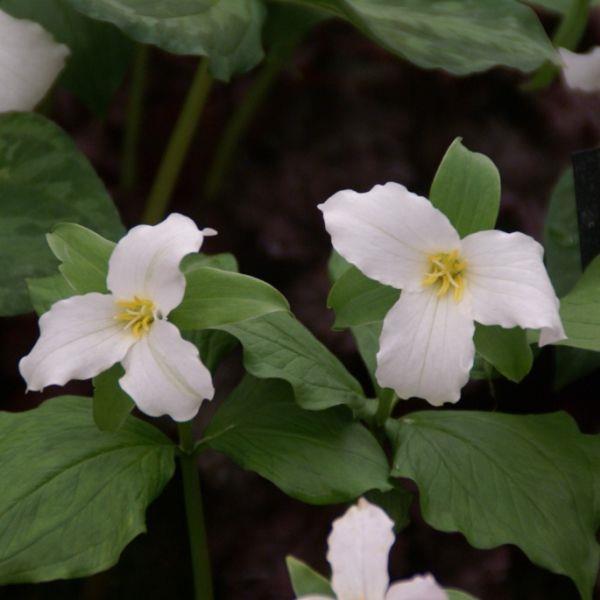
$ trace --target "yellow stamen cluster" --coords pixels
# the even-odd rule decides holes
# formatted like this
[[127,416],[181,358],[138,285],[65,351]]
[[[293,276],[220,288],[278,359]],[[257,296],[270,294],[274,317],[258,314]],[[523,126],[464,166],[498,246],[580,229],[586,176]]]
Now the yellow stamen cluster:
[[438,284],[439,286],[437,293],[439,297],[443,296],[452,289],[453,291],[454,300],[458,302],[462,299],[464,293],[465,283],[464,274],[467,265],[460,255],[458,250],[454,250],[449,253],[443,253],[433,254],[428,257],[429,265],[429,270],[423,281],[424,286]]
[[141,299],[135,296],[133,300],[120,300],[116,301],[117,306],[123,310],[114,317],[118,320],[126,323],[125,328],[130,330],[136,337],[140,337],[148,332],[155,319],[155,309],[154,304],[151,300]]

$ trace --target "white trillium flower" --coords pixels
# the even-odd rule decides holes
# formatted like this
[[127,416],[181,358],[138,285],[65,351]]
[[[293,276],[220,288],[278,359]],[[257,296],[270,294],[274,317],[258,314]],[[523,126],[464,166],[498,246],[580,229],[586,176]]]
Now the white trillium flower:
[[491,230],[478,232],[461,239],[447,217],[425,198],[415,195],[398,183],[388,183],[363,194],[348,190],[339,192],[319,206],[335,250],[370,278],[403,291],[398,302],[394,305],[385,318],[380,339],[376,375],[379,385],[393,389],[400,398],[420,397],[437,406],[459,400],[461,388],[467,383],[474,358],[474,323],[541,330],[540,346],[566,338],[559,314],[559,303],[543,264],[543,248],[528,235]]
[[205,236],[217,234],[211,229],[199,230],[191,219],[179,214],[173,214],[156,226],[141,225],[133,228],[118,242],[110,258],[107,281],[109,294],[89,293],[58,301],[39,319],[40,337],[29,355],[21,359],[18,367],[30,390],[38,391],[49,385],[63,385],[71,379],[91,379],[121,361],[126,373],[119,381],[121,387],[134,401],[141,411],[151,416],[169,415],[177,421],[187,421],[195,416],[203,400],[213,398],[214,391],[210,371],[201,363],[197,347],[182,338],[177,327],[167,321],[168,314],[182,302],[187,281],[178,266],[184,256],[199,250]]
[[559,53],[563,66],[562,70],[565,81],[570,88],[587,92],[596,92],[600,91],[600,47],[596,47],[586,53],[575,53],[563,48],[559,48]]
[[32,110],[44,97],[63,68],[70,51],[66,46],[56,43],[50,34],[38,24],[31,21],[14,18],[0,9],[0,112]]
[[[409,580],[401,581],[389,586],[388,565],[388,553],[394,542],[393,522],[382,509],[370,503],[364,499],[360,499],[357,505],[353,506],[340,518],[334,521],[328,541],[329,550],[327,557],[332,569],[332,588],[336,595],[337,600],[447,600],[447,595],[431,575],[417,576]],[[328,596],[308,595],[297,600],[332,600]]]

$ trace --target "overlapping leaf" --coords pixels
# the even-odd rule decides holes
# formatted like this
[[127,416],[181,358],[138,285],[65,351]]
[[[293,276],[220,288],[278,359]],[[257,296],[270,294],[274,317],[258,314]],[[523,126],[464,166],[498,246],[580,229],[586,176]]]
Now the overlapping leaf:
[[389,430],[395,450],[393,474],[413,479],[419,486],[422,515],[430,525],[443,531],[461,531],[474,547],[489,548],[504,544],[514,544],[520,547],[532,561],[557,573],[568,575],[576,583],[583,598],[590,600],[597,573],[600,551],[595,535],[598,524],[596,500],[598,478],[594,470],[598,463],[600,446],[589,443],[588,437],[580,434],[574,422],[564,413],[534,416],[517,416],[495,413],[431,411],[415,413],[391,424]]
[[174,471],[174,447],[164,435],[151,426],[131,417],[118,433],[102,433],[93,422],[91,401],[86,398],[65,396],[47,401],[40,408],[22,413],[0,413],[0,474],[3,484],[3,492],[0,498],[0,530],[3,536],[0,551],[0,584],[43,581],[87,576],[106,569],[116,563],[123,549],[132,539],[145,530],[144,515],[147,506],[161,492]]
[[102,235],[114,239],[124,232],[116,210],[103,185],[83,155],[78,151],[70,138],[54,124],[38,115],[14,113],[0,116],[0,194],[2,201],[0,208],[0,315],[14,315],[32,310],[25,279],[33,277],[44,277],[55,273],[57,264],[46,243],[45,235],[59,222],[69,221],[91,226]]

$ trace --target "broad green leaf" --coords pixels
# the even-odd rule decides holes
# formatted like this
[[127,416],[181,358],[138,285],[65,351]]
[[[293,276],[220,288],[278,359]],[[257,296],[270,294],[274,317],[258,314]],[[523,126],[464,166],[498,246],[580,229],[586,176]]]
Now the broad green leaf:
[[519,328],[505,329],[499,326],[484,326],[477,323],[474,338],[477,351],[481,356],[498,370],[503,376],[512,381],[519,382],[529,373],[533,364],[533,354],[527,339],[526,331]]
[[238,344],[237,339],[225,332],[214,330],[203,330],[199,331],[184,332],[184,338],[196,345],[199,350],[201,359],[203,363],[213,374],[220,363]]
[[376,490],[372,490],[366,494],[367,500],[383,509],[394,522],[394,531],[397,533],[406,528],[410,523],[410,508],[414,498],[413,494],[402,487],[396,485],[391,490],[383,492]]
[[600,351],[600,257],[596,257],[589,265],[572,291],[560,300],[560,314],[568,339],[559,344],[582,349]]
[[289,555],[286,559],[286,564],[294,593],[297,598],[314,595],[329,597],[334,599],[335,595],[328,580],[318,573],[305,563]]
[[66,0],[0,0],[0,9],[18,18],[25,18],[38,22],[58,40],[68,46],[71,52],[64,72],[61,77],[61,82],[70,90],[80,97],[92,111],[101,114],[105,113],[127,70],[132,54],[132,43],[114,26],[87,18],[73,9]]
[[305,409],[320,410],[343,404],[357,410],[362,409],[366,401],[360,385],[335,356],[324,346],[298,321],[290,313],[281,311],[267,314],[257,318],[218,327],[237,338],[244,348],[244,365],[247,371],[256,377],[283,379],[292,385],[298,404]]
[[0,413],[0,475],[3,485],[0,501],[0,529],[3,535],[0,550],[0,584],[27,583],[88,576],[107,569],[116,563],[124,547],[135,537],[145,531],[144,514],[147,507],[160,493],[174,472],[174,446],[161,432],[140,420],[129,418],[118,433],[99,432],[93,420],[91,401],[86,398],[67,396],[47,401],[39,408],[23,413]]
[[387,313],[398,300],[400,294],[399,290],[384,285],[370,279],[354,266],[345,271],[332,287],[326,304],[335,311],[335,319],[334,328],[341,329],[353,326],[381,322]]
[[239,271],[238,265],[235,256],[229,253],[222,253],[211,255],[200,253],[202,254],[191,254],[186,256],[180,264],[180,268],[185,274],[190,273],[201,267],[209,267],[226,271],[237,272]]
[[56,301],[70,297],[77,293],[73,287],[67,282],[61,273],[47,277],[27,279],[26,281],[32,305],[38,316],[48,311]]
[[573,175],[572,169],[568,169],[560,179],[552,194],[544,227],[544,237],[545,259],[548,272],[557,295],[561,297],[570,292],[582,274],[578,224]]
[[254,471],[274,483],[288,495],[308,503],[323,504],[351,501],[370,489],[386,490],[391,488],[387,458],[373,435],[361,424],[353,421],[350,411],[343,407],[317,412],[301,409],[294,400],[292,388],[286,382],[275,380],[259,381],[247,375],[240,385],[225,401],[219,409],[205,432],[206,443],[212,448],[224,453],[241,466]]
[[0,208],[0,315],[12,315],[28,312],[31,308],[26,282],[27,278],[44,277],[55,273],[57,263],[47,245],[45,236],[57,223],[69,221],[92,227],[102,235],[111,238],[117,238],[124,233],[117,212],[103,185],[83,155],[79,152],[70,138],[54,124],[38,115],[30,113],[11,113],[0,116],[0,195],[3,199]]
[[448,600],[478,600],[474,596],[462,591],[454,589],[445,589]]
[[106,282],[108,273],[108,262],[116,244],[108,240],[89,229],[73,223],[58,224],[46,237],[48,244],[53,253],[61,263],[59,267],[60,272],[64,278],[78,294],[85,294],[91,292],[108,293]]
[[263,56],[261,44],[261,31],[266,11],[260,0],[170,0],[166,2],[157,2],[153,0],[65,0],[73,7],[91,18],[112,23],[130,37],[140,42],[156,45],[164,50],[178,54],[205,56],[209,58],[211,72],[216,78],[226,81],[234,74],[247,71],[259,63]]
[[133,401],[129,395],[120,387],[119,380],[124,374],[124,370],[119,362],[108,370],[99,375],[93,379],[94,392],[93,399],[93,415],[94,421],[100,430],[105,431],[116,431],[120,429],[135,406]]
[[393,53],[425,68],[441,68],[458,75],[482,71],[498,65],[509,66],[529,73],[547,60],[556,62],[556,54],[535,13],[528,7],[513,0],[398,0],[288,0],[311,7],[325,10],[351,23],[376,42]]
[[199,266],[185,271],[187,283],[183,301],[171,314],[169,319],[182,329],[202,329],[240,321],[273,312],[290,310],[285,298],[274,288],[261,280],[241,274],[208,267]]
[[580,443],[580,447],[590,461],[590,466],[593,476],[594,500],[594,508],[596,528],[600,528],[600,434],[582,436]]
[[600,368],[600,352],[591,351],[565,346],[559,346],[555,348],[555,377],[554,386],[556,390],[561,390],[566,386],[595,372]]
[[520,547],[533,562],[552,571],[572,577],[584,599],[590,599],[598,568],[600,549],[595,537],[598,524],[594,507],[594,475],[590,460],[580,448],[586,437],[580,433],[572,419],[563,413],[529,416],[461,411],[430,411],[414,413],[390,425],[389,432],[395,449],[393,475],[413,479],[419,487],[423,518],[434,528],[448,532],[459,531],[465,535],[470,544],[478,548],[490,548],[505,544],[514,544]]
[[450,146],[440,164],[431,187],[430,198],[432,204],[446,215],[461,237],[483,230],[494,229],[499,212],[501,184],[499,172],[491,160],[485,155],[470,151],[462,143],[458,137]]

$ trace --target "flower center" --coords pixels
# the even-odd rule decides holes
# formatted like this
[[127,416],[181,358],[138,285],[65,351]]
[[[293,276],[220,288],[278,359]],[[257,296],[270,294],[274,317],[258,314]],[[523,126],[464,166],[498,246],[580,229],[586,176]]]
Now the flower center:
[[429,255],[428,259],[429,263],[429,268],[427,273],[423,280],[423,286],[438,285],[437,295],[441,297],[451,290],[453,291],[454,300],[458,302],[462,299],[464,293],[465,283],[464,275],[467,265],[460,255],[458,250],[454,250],[449,253],[441,253]]
[[155,319],[155,308],[154,304],[151,300],[143,299],[134,296],[134,300],[117,300],[116,303],[121,310],[115,317],[118,321],[126,322],[125,329],[130,329],[135,337],[140,337],[148,332]]

